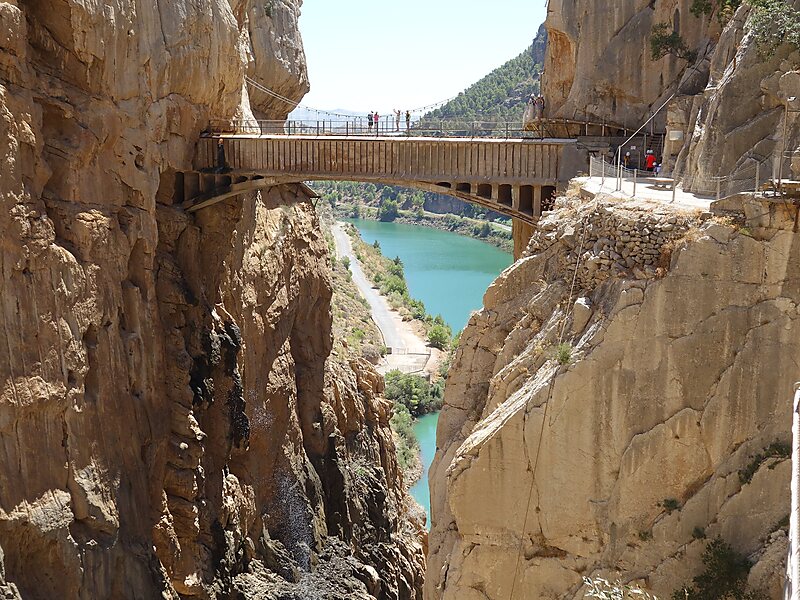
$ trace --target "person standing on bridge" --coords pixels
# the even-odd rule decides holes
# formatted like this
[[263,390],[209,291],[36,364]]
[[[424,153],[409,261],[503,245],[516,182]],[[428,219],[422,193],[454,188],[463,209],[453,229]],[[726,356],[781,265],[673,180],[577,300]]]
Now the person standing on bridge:
[[544,97],[540,94],[537,98],[535,103],[536,107],[535,114],[536,114],[536,118],[540,120],[544,117],[545,103]]
[[400,132],[401,112],[399,109],[395,109],[394,112],[395,116],[396,132]]
[[374,117],[372,112],[371,111],[368,115],[368,129],[370,134],[371,134],[373,125]]
[[375,129],[376,135],[379,135],[379,118],[380,120],[379,114],[376,110],[374,113],[373,120],[374,118]]
[[406,126],[408,132],[410,129],[411,119],[411,115],[410,111],[407,110],[405,114]]
[[226,166],[225,151],[224,143],[222,138],[219,138],[217,142],[217,172],[221,173],[225,171]]

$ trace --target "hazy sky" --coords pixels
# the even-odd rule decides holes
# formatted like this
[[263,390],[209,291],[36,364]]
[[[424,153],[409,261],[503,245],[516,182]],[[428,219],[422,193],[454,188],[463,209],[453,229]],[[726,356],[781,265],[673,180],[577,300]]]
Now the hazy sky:
[[382,115],[394,108],[405,110],[419,107],[452,97],[529,46],[545,16],[545,0],[402,0],[394,2],[379,0],[304,0],[300,22],[312,89],[302,101],[302,105],[323,109],[378,110]]

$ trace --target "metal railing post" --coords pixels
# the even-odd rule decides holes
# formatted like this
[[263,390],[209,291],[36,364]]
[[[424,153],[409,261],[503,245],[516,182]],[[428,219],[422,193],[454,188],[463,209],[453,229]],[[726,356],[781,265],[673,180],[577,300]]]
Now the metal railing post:
[[717,176],[716,195],[716,200],[719,201],[721,196],[721,178]]
[[754,194],[757,194],[759,190],[760,180],[760,162],[757,162],[756,166],[755,185],[754,190]]
[[633,174],[633,192],[632,196],[634,197],[636,196],[637,180],[638,173],[638,169],[634,169]]
[[796,383],[792,409],[792,462],[790,523],[787,576],[783,597],[787,600],[794,600],[798,595],[798,586],[800,586],[800,458],[800,383]]
[[671,203],[674,203],[676,198],[676,182],[674,177],[674,173],[673,172],[672,189],[672,196]]

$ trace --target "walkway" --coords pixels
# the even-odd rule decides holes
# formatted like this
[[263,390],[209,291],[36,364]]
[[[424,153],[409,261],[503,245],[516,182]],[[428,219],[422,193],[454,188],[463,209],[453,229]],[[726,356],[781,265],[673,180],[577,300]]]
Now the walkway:
[[672,190],[656,187],[653,181],[645,179],[637,181],[634,195],[634,182],[623,178],[621,191],[615,191],[616,183],[615,179],[596,177],[582,177],[575,179],[584,191],[594,195],[602,192],[621,199],[628,200],[632,199],[656,202],[660,204],[666,204],[685,209],[695,209],[703,211],[709,211],[714,198],[692,194],[684,191],[679,187],[675,190],[674,199]]
[[336,223],[332,228],[337,254],[340,258],[346,256],[350,261],[350,269],[354,282],[363,296],[369,304],[373,320],[381,332],[386,346],[392,350],[383,360],[378,369],[383,374],[391,370],[397,369],[405,373],[419,373],[423,371],[431,358],[432,351],[420,337],[415,334],[410,324],[403,321],[399,314],[391,309],[384,297],[380,295],[366,276],[353,250],[350,237],[342,228],[342,224]]
[[574,140],[497,139],[493,138],[325,136],[250,133],[245,122],[240,133],[220,134],[204,134],[199,140],[193,170],[176,174],[175,201],[191,212],[205,208],[230,197],[279,184],[321,180],[369,182],[408,187],[449,195],[490,209],[526,223],[534,224],[558,188],[564,186],[585,164],[585,157]]

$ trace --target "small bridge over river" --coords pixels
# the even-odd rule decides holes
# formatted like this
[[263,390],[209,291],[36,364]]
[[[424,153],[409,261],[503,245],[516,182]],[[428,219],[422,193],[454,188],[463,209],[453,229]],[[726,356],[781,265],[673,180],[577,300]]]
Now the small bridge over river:
[[581,157],[574,140],[513,139],[398,136],[288,134],[250,133],[243,127],[243,133],[209,133],[200,138],[193,172],[180,173],[176,188],[177,200],[189,211],[197,211],[233,196],[280,184],[319,180],[344,180],[381,183],[416,188],[458,197],[527,223],[534,223],[547,208],[557,190],[585,166],[586,159]]

